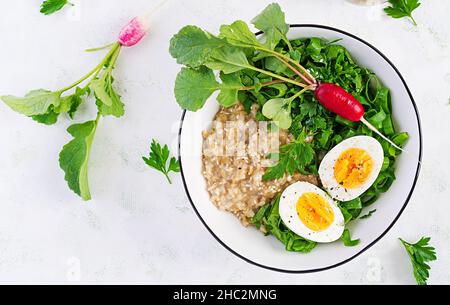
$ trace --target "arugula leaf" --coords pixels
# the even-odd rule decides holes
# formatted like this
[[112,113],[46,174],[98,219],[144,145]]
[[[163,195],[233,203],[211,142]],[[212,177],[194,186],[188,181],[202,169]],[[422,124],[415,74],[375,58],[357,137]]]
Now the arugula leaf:
[[226,43],[224,41],[195,26],[185,26],[171,39],[169,51],[172,57],[176,59],[178,64],[182,64],[193,68],[197,68],[204,64],[209,60],[210,56],[213,51],[223,47]]
[[422,4],[417,0],[389,0],[390,6],[385,8],[384,11],[385,11],[387,15],[391,16],[393,18],[401,18],[406,17],[410,18],[414,25],[417,26],[417,24],[415,20],[412,15],[412,12],[420,6]]
[[286,37],[286,35],[289,30],[289,26],[285,20],[285,15],[278,4],[274,3],[267,7],[264,11],[252,20],[252,22],[256,28],[264,32],[266,36],[266,44],[269,48],[273,50],[278,44],[281,40],[285,40],[285,42],[289,43]]
[[[163,147],[153,139],[151,146],[151,150],[150,154],[148,158],[143,157],[144,162],[151,167],[163,173],[167,179],[170,184],[173,184],[169,176],[169,172],[180,172],[180,165],[178,160],[174,156],[169,160],[170,151],[167,145]],[[166,163],[169,161],[169,164]]]
[[202,108],[206,101],[212,94],[212,93],[218,89],[220,84],[217,82],[213,72],[209,69],[202,66],[197,70],[190,68],[183,68],[176,78],[175,87],[175,95],[177,101],[182,108],[191,111],[196,111]]
[[303,131],[295,141],[280,147],[279,162],[275,166],[268,168],[262,178],[265,181],[280,179],[287,173],[291,175],[297,172],[304,174],[308,174],[307,170],[311,170],[310,167],[315,158],[315,152],[310,143],[306,142],[307,134]]
[[414,276],[418,285],[427,285],[427,281],[429,277],[429,273],[430,267],[427,263],[433,261],[437,259],[435,248],[429,245],[430,237],[422,237],[417,243],[413,244],[407,242],[400,238],[399,239],[404,246],[410,258],[412,263]]
[[227,74],[221,73],[220,76],[222,83],[220,86],[220,92],[217,98],[218,103],[225,107],[229,107],[235,104],[238,100],[238,95],[239,91],[243,86],[239,75],[235,73]]
[[317,243],[310,241],[299,236],[287,228],[284,224],[279,214],[279,210],[280,194],[274,198],[273,203],[269,203],[261,207],[252,219],[252,223],[258,228],[264,226],[268,233],[274,236],[284,244],[287,251],[307,253],[311,252],[316,247]]
[[66,130],[75,138],[64,146],[60,154],[59,159],[60,166],[65,173],[65,178],[68,183],[70,189],[80,196],[86,201],[91,199],[88,181],[88,166],[92,144],[98,124],[99,115],[95,121],[91,121],[81,124],[74,124]]
[[360,243],[360,239],[352,240],[351,238],[350,231],[347,229],[345,229],[341,238],[341,239],[346,247],[351,247],[356,246]]
[[60,10],[66,5],[68,4],[73,6],[74,5],[67,0],[46,0],[41,4],[41,8],[40,12],[43,14],[48,15],[52,14]]
[[61,92],[54,92],[42,89],[30,91],[24,98],[9,96],[2,96],[1,99],[13,110],[24,115],[29,116],[41,115],[46,114],[49,110],[50,106],[57,107],[61,104]]

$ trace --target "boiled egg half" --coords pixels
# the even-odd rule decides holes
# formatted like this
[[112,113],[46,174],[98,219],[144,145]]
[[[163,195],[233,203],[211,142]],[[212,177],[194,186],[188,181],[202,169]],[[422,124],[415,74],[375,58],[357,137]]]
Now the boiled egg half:
[[326,243],[338,240],[342,235],[345,226],[343,214],[333,199],[322,190],[315,185],[305,182],[297,182],[285,189],[280,198],[279,209],[280,216],[284,224],[292,231],[303,238],[320,243]]
[[383,165],[384,155],[382,146],[375,138],[367,136],[355,136],[340,143],[327,153],[321,163],[319,170],[319,174],[323,187],[333,199],[340,201],[350,201],[362,195],[365,191],[369,189],[376,180],[380,172]]

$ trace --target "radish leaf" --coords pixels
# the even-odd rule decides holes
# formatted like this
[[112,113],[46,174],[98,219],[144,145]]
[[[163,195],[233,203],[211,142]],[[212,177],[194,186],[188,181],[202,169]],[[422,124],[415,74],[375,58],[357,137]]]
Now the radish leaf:
[[181,107],[190,111],[196,111],[203,107],[207,99],[211,96],[214,91],[218,90],[220,85],[216,80],[213,72],[209,69],[205,67],[202,67],[197,70],[190,68],[183,68],[176,78],[175,87],[175,95],[178,102]]
[[195,26],[187,26],[183,28],[171,39],[169,51],[172,56],[177,59],[177,63],[185,65],[190,67],[197,68],[204,64],[210,57],[210,54],[215,50],[224,46],[224,41]]
[[23,98],[11,96],[2,96],[1,99],[13,110],[24,115],[28,116],[41,115],[46,114],[49,110],[49,106],[58,107],[61,102],[61,92],[54,92],[42,89],[38,90],[34,90],[30,92]]
[[86,201],[91,199],[88,181],[88,165],[92,144],[98,124],[99,116],[96,121],[91,121],[81,124],[76,124],[69,127],[68,132],[75,138],[64,146],[60,154],[59,161],[61,169],[65,172],[65,178],[68,183],[70,189],[72,190]]
[[267,7],[264,11],[252,20],[252,22],[256,28],[264,32],[266,36],[266,44],[269,48],[273,50],[281,40],[287,41],[286,35],[289,30],[289,26],[285,20],[285,15],[281,8],[278,4],[274,3]]
[[239,90],[243,87],[240,77],[237,73],[227,74],[221,73],[220,77],[223,83],[220,86],[220,92],[217,98],[219,104],[225,107],[229,107],[235,104],[238,100],[238,94]]

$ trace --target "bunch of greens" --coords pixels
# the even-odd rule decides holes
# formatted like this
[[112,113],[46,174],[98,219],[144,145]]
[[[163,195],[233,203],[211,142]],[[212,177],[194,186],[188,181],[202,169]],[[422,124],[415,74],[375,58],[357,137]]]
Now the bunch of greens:
[[[338,203],[347,223],[359,217],[363,209],[376,201],[380,194],[387,191],[394,181],[395,162],[399,152],[364,125],[346,120],[324,108],[314,96],[315,81],[337,84],[362,103],[366,111],[365,118],[375,127],[390,138],[397,145],[402,146],[408,139],[408,133],[397,133],[393,125],[390,92],[371,71],[358,65],[344,47],[337,44],[339,40],[327,41],[316,37],[304,39],[289,40],[286,36],[289,26],[281,9],[277,4],[271,4],[252,21],[256,28],[264,32],[264,40],[258,40],[243,20],[221,26],[219,37],[194,26],[186,26],[171,39],[170,52],[179,64],[185,65],[176,79],[175,92],[177,101],[185,110],[198,111],[214,91],[219,91],[218,103],[227,108],[240,101],[248,112],[254,104],[260,105],[257,120],[272,120],[281,128],[289,130],[296,140],[280,148],[279,162],[267,170],[263,180],[279,179],[287,173],[316,174],[322,157],[333,147],[348,138],[358,135],[367,135],[377,138],[383,147],[385,154],[382,170],[374,184],[360,197],[348,202]],[[274,204],[268,203],[258,212],[253,222],[258,226],[262,224],[291,250],[295,234],[282,225]],[[348,229],[342,238],[346,246],[356,245],[359,241],[351,241]],[[216,79],[214,71],[219,71],[220,82]],[[368,218],[374,211],[361,217]],[[296,235],[295,240],[304,240]],[[302,246],[298,251],[305,252]],[[308,251],[314,247],[307,246]]]
[[62,9],[64,6],[69,5],[73,6],[74,5],[67,0],[45,0],[41,5],[41,9],[40,11],[42,14],[49,15],[54,13]]
[[114,80],[113,71],[121,50],[121,44],[115,43],[101,62],[91,71],[73,84],[59,90],[51,91],[42,89],[30,91],[25,97],[5,96],[0,97],[12,110],[27,116],[40,123],[48,125],[55,124],[61,114],[66,114],[72,119],[82,103],[86,101],[90,95],[94,96],[98,110],[98,114],[95,120],[89,121],[82,124],[75,124],[69,127],[68,132],[75,138],[64,146],[60,154],[59,160],[60,166],[65,171],[65,178],[70,188],[84,200],[90,200],[91,196],[88,181],[88,166],[90,153],[94,137],[101,117],[110,116],[121,117],[124,113],[124,106],[119,95],[113,87]]
[[407,242],[400,238],[401,242],[405,248],[410,258],[412,263],[414,276],[416,280],[418,285],[426,285],[429,274],[430,266],[426,263],[437,260],[435,248],[429,245],[430,237],[422,237],[417,243],[413,244]]

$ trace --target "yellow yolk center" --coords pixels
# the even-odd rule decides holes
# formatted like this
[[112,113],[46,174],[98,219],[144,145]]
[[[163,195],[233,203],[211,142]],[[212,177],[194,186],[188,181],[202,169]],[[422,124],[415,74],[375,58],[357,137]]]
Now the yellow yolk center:
[[357,148],[350,148],[342,153],[338,159],[335,164],[334,171],[334,175],[336,179],[339,184],[346,188],[356,188],[362,185],[368,179],[372,172],[373,168],[373,160],[371,156],[365,150]]
[[333,223],[334,219],[334,213],[332,208],[327,200],[323,197],[317,193],[309,192],[310,193],[305,193],[298,199],[296,207],[297,212],[300,219],[305,226],[314,231],[318,232],[322,231],[326,229]]

